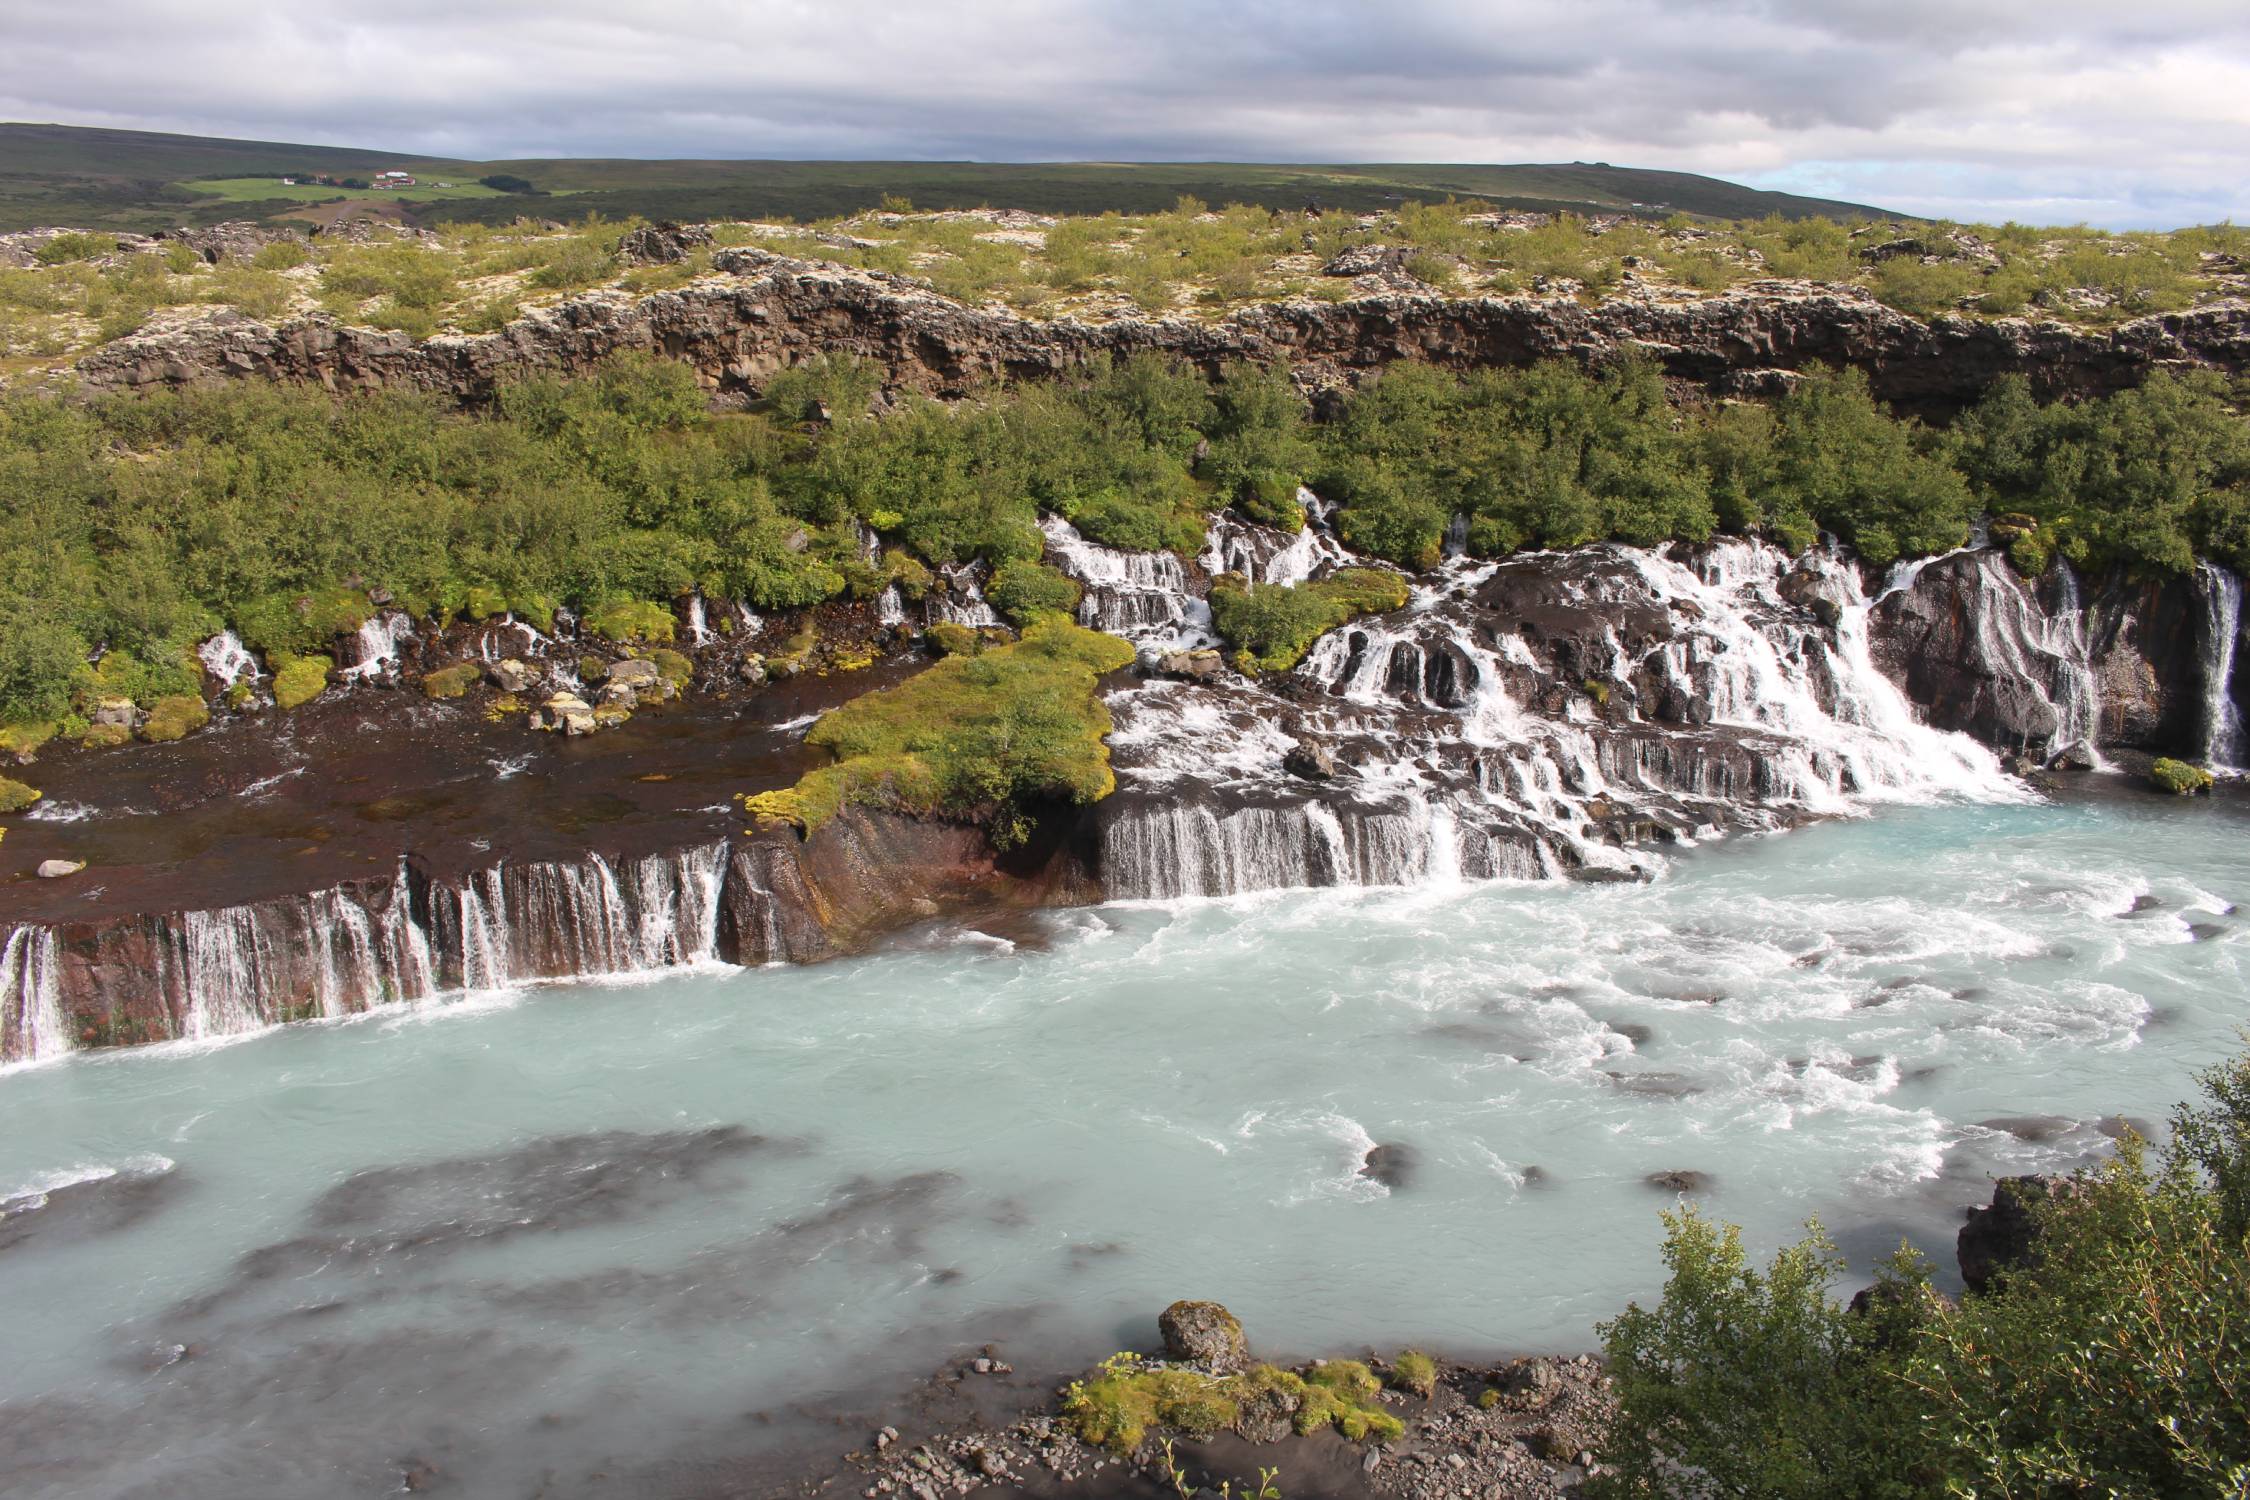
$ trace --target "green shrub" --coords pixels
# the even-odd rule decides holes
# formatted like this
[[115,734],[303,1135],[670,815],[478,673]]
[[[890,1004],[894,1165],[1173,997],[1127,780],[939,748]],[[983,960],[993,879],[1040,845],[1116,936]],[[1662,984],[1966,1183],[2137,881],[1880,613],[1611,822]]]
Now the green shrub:
[[1237,648],[1237,661],[1246,671],[1285,671],[1297,665],[1320,634],[1363,614],[1387,612],[1404,606],[1409,589],[1402,575],[1379,569],[1342,569],[1329,578],[1299,586],[1247,584],[1230,574],[1215,582],[1209,597],[1215,624],[1221,635]]
[[619,598],[587,610],[583,623],[593,634],[617,641],[647,640],[671,641],[676,633],[676,618],[669,608],[646,600]]
[[1078,605],[1083,591],[1075,581],[1037,561],[1013,560],[998,568],[985,592],[988,602],[1019,626],[1045,614],[1071,615]]
[[251,258],[250,264],[256,270],[266,272],[281,272],[307,264],[311,258],[310,250],[303,241],[293,238],[274,240],[259,248]]
[[2175,759],[2160,757],[2152,763],[2149,774],[2150,784],[2161,791],[2177,795],[2190,795],[2209,792],[2214,784],[2214,778],[2208,770]]
[[331,658],[320,655],[299,656],[285,655],[273,666],[273,692],[276,704],[284,710],[294,709],[310,701],[324,691],[333,665]]
[[200,696],[182,694],[160,697],[151,707],[139,731],[142,737],[152,742],[175,741],[207,725],[210,718],[208,707]]
[[41,792],[18,780],[0,775],[0,814],[20,812],[40,800]]
[[1657,1309],[1632,1308],[1601,1330],[1622,1413],[1605,1446],[1600,1495],[1673,1496],[1681,1473],[1701,1475],[1709,1493],[1776,1497],[2155,1496],[2236,1494],[2250,1471],[2250,1135],[2250,1058],[2239,1058],[2201,1075],[2202,1100],[2175,1113],[2170,1143],[2156,1162],[2130,1132],[2112,1159],[2030,1206],[2038,1219],[2037,1252],[1955,1306],[1932,1294],[1920,1265],[1904,1250],[1884,1267],[1862,1313],[1840,1307],[1827,1295],[1840,1263],[1818,1229],[1759,1273],[1749,1267],[1737,1233],[1687,1212],[1667,1214],[1670,1279]]
[[978,654],[983,648],[983,638],[975,629],[952,622],[940,622],[929,627],[925,634],[925,640],[940,656],[962,656]]
[[42,243],[34,253],[34,260],[41,266],[54,266],[116,253],[118,246],[115,236],[88,232],[68,232],[53,237]]
[[651,654],[651,658],[657,665],[662,678],[676,686],[684,685],[692,678],[694,667],[692,660],[681,652],[665,648],[657,648]]
[[422,686],[424,695],[432,699],[459,699],[481,679],[481,670],[473,663],[461,662],[432,671],[424,677]]

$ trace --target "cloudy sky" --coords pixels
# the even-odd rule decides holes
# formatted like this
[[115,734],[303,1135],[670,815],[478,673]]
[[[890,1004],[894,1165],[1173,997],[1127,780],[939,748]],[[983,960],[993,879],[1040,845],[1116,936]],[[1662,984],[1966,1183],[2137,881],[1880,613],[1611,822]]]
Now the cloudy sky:
[[461,157],[646,156],[1511,162],[1587,160],[1700,171],[1751,183],[1954,217],[2158,226],[2250,216],[2250,0],[999,0],[222,0],[0,0],[0,117],[385,148]]

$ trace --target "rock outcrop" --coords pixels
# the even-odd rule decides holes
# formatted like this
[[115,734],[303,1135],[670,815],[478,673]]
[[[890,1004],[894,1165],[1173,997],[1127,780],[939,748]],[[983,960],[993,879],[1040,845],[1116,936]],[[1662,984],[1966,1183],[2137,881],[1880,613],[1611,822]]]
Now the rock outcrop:
[[1970,1208],[1957,1238],[1957,1257],[1963,1281],[1971,1291],[1987,1291],[1997,1273],[2031,1264],[2043,1231],[2038,1214],[2043,1207],[2076,1191],[2070,1178],[2034,1175],[1998,1179],[1990,1206]]
[[880,362],[894,388],[957,395],[990,378],[1049,375],[1100,354],[1164,349],[1210,369],[1232,360],[1289,360],[1319,379],[1340,379],[1402,359],[1466,368],[1519,365],[1554,355],[1594,362],[1636,352],[1658,360],[1671,377],[1722,392],[1770,392],[1813,363],[1864,369],[1877,396],[1915,410],[1946,411],[1975,400],[1999,375],[2022,373],[2043,396],[2088,395],[2134,386],[2161,367],[2250,370],[2250,304],[2226,302],[2095,331],[2021,319],[1911,318],[1850,287],[1764,280],[1693,300],[1617,297],[1589,307],[1573,299],[1386,293],[1338,303],[1299,301],[1254,305],[1219,319],[1034,320],[998,307],[965,307],[910,279],[740,248],[718,253],[719,274],[644,297],[602,290],[529,313],[494,334],[416,339],[311,316],[276,325],[218,317],[192,327],[116,341],[80,361],[78,374],[92,388],[142,388],[232,377],[292,379],[333,387],[396,386],[440,391],[465,402],[484,401],[500,381],[532,370],[580,370],[620,350],[648,350],[691,362],[720,396],[751,396],[779,370],[818,351],[849,352]]

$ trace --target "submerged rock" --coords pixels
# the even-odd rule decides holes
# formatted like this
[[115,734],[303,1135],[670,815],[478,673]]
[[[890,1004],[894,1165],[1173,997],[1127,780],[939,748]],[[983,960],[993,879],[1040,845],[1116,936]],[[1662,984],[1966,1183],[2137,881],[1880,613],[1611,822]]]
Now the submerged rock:
[[1712,1190],[1714,1179],[1708,1174],[1695,1170],[1674,1169],[1649,1174],[1644,1180],[1648,1186],[1664,1192],[1687,1195],[1699,1195]]

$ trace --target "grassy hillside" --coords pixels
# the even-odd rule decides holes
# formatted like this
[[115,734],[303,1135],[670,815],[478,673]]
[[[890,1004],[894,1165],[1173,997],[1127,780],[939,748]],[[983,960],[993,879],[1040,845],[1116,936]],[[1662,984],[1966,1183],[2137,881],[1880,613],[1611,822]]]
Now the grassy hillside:
[[[472,162],[366,150],[35,124],[0,124],[0,231],[52,224],[145,231],[177,224],[301,214],[319,195],[279,185],[262,195],[259,180],[306,172],[363,177],[394,168],[464,186],[496,172],[518,176],[561,198],[551,214],[683,219],[823,218],[874,207],[889,195],[929,208],[1004,206],[1059,213],[1154,212],[1183,196],[1296,210],[1309,203],[1361,211],[1450,196],[1475,197],[1505,208],[1692,215],[1717,218],[1896,217],[1862,205],[1764,192],[1705,176],[1594,165],[1286,165],[1231,163],[1084,163],[852,162],[575,159]],[[416,188],[405,193],[361,193],[416,221],[462,220],[507,221],[541,200]]]

